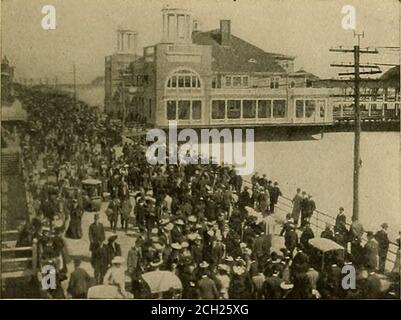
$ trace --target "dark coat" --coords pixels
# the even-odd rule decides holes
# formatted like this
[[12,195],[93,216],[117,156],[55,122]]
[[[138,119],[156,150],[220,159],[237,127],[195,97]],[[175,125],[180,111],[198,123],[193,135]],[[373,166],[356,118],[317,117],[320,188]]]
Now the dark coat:
[[71,274],[67,291],[71,294],[72,298],[85,298],[91,283],[91,279],[87,272],[82,268],[76,268]]
[[111,266],[111,262],[115,256],[121,256],[121,248],[119,244],[115,242],[114,241],[114,246],[113,244],[109,242],[107,245],[103,246],[103,254],[104,262],[107,267]]
[[89,228],[89,230],[90,252],[100,247],[103,242],[104,242],[105,238],[105,233],[103,225],[100,223],[92,223]]
[[376,233],[375,238],[378,243],[379,251],[387,251],[389,247],[390,242],[388,236],[386,232],[382,230],[381,230]]
[[83,211],[78,207],[71,209],[69,226],[66,232],[66,237],[72,239],[80,239],[82,236],[82,225],[81,220],[83,213]]
[[262,292],[263,290],[264,298],[269,300],[272,299],[281,299],[282,297],[282,290],[280,286],[283,281],[283,279],[277,276],[273,276],[266,278],[265,283],[264,281]]
[[217,299],[219,298],[219,294],[215,283],[213,280],[206,276],[203,276],[200,281],[199,279],[198,285],[199,291],[199,295],[201,299]]

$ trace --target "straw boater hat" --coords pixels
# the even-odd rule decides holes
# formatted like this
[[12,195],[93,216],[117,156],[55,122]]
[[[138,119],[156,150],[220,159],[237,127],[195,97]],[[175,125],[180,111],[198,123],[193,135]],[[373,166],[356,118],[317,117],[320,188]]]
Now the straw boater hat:
[[281,289],[286,290],[291,290],[294,286],[294,285],[290,283],[282,282],[280,285]]
[[187,239],[190,241],[194,241],[196,239],[196,235],[198,234],[195,233],[191,233],[187,235]]
[[180,244],[178,243],[172,243],[171,245],[172,249],[179,250],[183,249],[182,248]]
[[184,221],[180,218],[176,220],[175,223],[177,225],[185,225]]
[[124,263],[124,258],[120,256],[115,256],[112,260],[112,262],[110,263],[115,264],[120,264]]
[[115,233],[112,232],[107,235],[107,240],[111,240],[114,239],[114,240],[118,238],[118,235]]
[[174,228],[174,224],[170,223],[167,224],[162,227],[168,231],[170,231]]
[[157,235],[159,231],[157,228],[153,228],[152,230],[151,228],[151,234],[153,235]]
[[154,267],[158,267],[162,265],[163,263],[164,262],[160,259],[158,259],[156,260],[151,262],[150,265],[150,266],[156,268]]
[[191,215],[188,217],[188,221],[194,223],[198,222],[197,221],[197,218],[193,215]]
[[201,268],[205,268],[209,267],[209,264],[205,261],[203,261],[203,262],[199,264],[200,269]]
[[171,221],[167,218],[162,218],[159,223],[161,224],[159,225],[166,225]]
[[181,243],[181,248],[188,248],[189,246],[188,242],[185,242],[185,241]]
[[222,270],[228,272],[229,270],[229,266],[225,264],[219,264],[218,267],[219,270]]
[[242,275],[245,271],[244,267],[240,266],[234,266],[233,269],[233,273],[238,275]]

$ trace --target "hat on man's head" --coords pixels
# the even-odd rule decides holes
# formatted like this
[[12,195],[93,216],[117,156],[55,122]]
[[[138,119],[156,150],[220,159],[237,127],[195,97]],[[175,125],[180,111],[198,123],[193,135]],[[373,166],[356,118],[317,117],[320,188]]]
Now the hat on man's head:
[[389,227],[388,223],[384,223],[380,226],[385,229]]
[[201,268],[205,268],[209,267],[209,264],[205,261],[204,261],[200,263],[199,266]]
[[218,267],[219,270],[222,270],[228,272],[229,270],[229,266],[225,264],[219,264]]
[[178,219],[174,222],[176,225],[185,225],[184,221],[182,221],[184,220],[180,218]]
[[191,214],[188,218],[188,221],[194,223],[198,222],[197,221],[197,220],[196,216],[192,215]]
[[172,249],[179,250],[183,249],[182,248],[180,244],[178,243],[172,243],[171,245]]
[[169,223],[171,221],[167,218],[162,218],[162,220],[161,218],[159,222],[160,224],[161,225],[165,225]]
[[153,261],[150,263],[150,266],[154,268],[157,267],[161,266],[163,263],[164,262],[160,259],[157,259]]
[[112,232],[107,235],[107,240],[114,240],[118,238],[118,235],[116,233]]
[[110,263],[115,264],[120,264],[124,263],[124,258],[120,256],[115,256],[112,260],[112,262]]

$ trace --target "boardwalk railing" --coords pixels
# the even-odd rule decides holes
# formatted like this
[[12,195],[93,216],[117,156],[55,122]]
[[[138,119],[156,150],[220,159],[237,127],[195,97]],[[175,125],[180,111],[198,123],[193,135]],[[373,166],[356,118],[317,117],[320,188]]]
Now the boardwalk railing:
[[16,238],[18,235],[18,230],[10,230],[8,231],[2,231],[1,248],[1,278],[3,279],[27,277],[31,277],[36,275],[37,265],[37,240],[34,239],[32,246],[20,247],[16,247]]
[[[334,227],[336,218],[330,215],[319,210],[315,210],[310,220],[310,225],[314,228],[316,237],[320,236],[320,233],[325,229],[326,225],[330,225],[332,229]],[[280,196],[277,204],[275,208],[280,212],[284,214],[291,214],[293,208],[292,199],[285,196]],[[396,243],[391,241],[386,263],[386,267],[388,270],[392,270],[396,260],[398,247]],[[367,238],[367,233],[365,230],[362,239],[362,245],[366,244]],[[244,183],[251,185],[251,181],[244,180]],[[351,224],[347,223],[347,227],[350,228]]]

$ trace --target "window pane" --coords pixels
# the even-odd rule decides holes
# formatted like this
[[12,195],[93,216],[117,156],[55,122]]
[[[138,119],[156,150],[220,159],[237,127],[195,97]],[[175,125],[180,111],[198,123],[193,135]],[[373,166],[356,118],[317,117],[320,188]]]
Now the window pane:
[[315,114],[316,108],[316,104],[315,100],[305,100],[305,114],[306,118],[310,118],[314,116]]
[[171,88],[171,78],[168,79],[167,87],[170,88]]
[[177,77],[176,76],[172,76],[172,87],[175,88],[177,87]]
[[299,118],[303,118],[304,116],[303,105],[304,107],[304,101],[302,100],[296,100],[296,117]]
[[227,103],[227,118],[232,119],[239,119],[241,115],[241,101],[239,100],[228,100]]
[[256,114],[256,100],[244,100],[243,103],[243,118],[255,118]]
[[170,120],[176,120],[176,101],[172,101],[170,100],[168,101],[167,102],[167,119]]
[[241,86],[241,77],[233,77],[233,85],[234,87],[238,87]]
[[258,118],[270,118],[271,116],[271,100],[259,100],[258,103]]
[[184,86],[184,76],[178,76],[178,86],[179,88],[183,88]]
[[185,88],[190,88],[191,86],[191,76],[185,76]]
[[225,101],[223,100],[213,100],[212,103],[212,118],[215,119],[224,119],[225,117]]
[[201,101],[197,100],[193,100],[195,101],[192,101],[192,119],[198,120],[196,119],[201,119]]
[[243,86],[248,86],[249,80],[250,79],[246,76],[244,77],[243,78]]
[[276,118],[284,118],[286,113],[286,100],[273,100],[273,117]]
[[196,76],[192,76],[192,83],[191,84],[192,88],[194,88],[198,87],[197,84],[197,77]]
[[320,117],[323,118],[325,117],[325,100],[317,100],[317,109],[318,107]]
[[231,86],[231,77],[227,76],[226,77],[226,86]]
[[190,112],[190,101],[188,100],[182,100],[178,101],[178,119],[181,120],[189,120]]
[[212,80],[212,88],[216,88],[217,82],[217,77],[213,77]]

